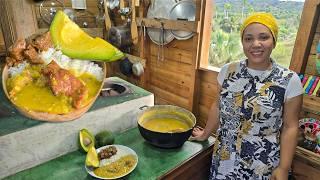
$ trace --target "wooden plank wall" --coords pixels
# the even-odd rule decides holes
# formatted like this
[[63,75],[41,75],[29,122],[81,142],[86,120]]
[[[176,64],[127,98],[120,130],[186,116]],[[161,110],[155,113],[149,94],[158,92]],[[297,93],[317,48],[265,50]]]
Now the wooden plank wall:
[[155,102],[158,104],[172,104],[183,107],[188,108],[189,104],[190,96],[190,92],[192,84],[192,78],[193,74],[191,74],[193,66],[192,65],[192,57],[193,39],[180,41],[176,40],[168,45],[164,47],[164,54],[165,58],[163,61],[157,57],[158,53],[158,46],[153,43],[150,43],[150,48],[151,50],[149,62],[150,66],[149,83],[148,85],[150,89],[155,95]]
[[3,34],[1,28],[1,24],[0,27],[0,56],[6,55],[5,54],[6,50],[4,41]]
[[307,62],[306,68],[305,70],[305,74],[314,75],[320,75],[316,70],[316,58],[317,60],[316,53],[317,55],[316,48],[318,43],[320,43],[320,18],[318,18],[318,21],[316,26],[316,30],[313,38],[311,47]]
[[[194,87],[197,70],[199,44],[198,39],[201,35],[196,33],[191,39],[185,40],[175,40],[164,46],[164,60],[158,59],[159,46],[154,43],[147,37],[145,48],[149,48],[146,50],[147,58],[146,69],[148,72],[142,76],[147,76],[147,82],[143,87],[155,94],[155,104],[167,104],[176,105],[187,109],[193,111],[193,99],[195,91],[195,87]],[[133,76],[125,77],[119,73],[119,63],[113,63],[114,74],[123,78],[133,83],[141,86],[141,82],[145,77],[138,78]],[[196,17],[200,23],[201,10],[201,6],[203,5],[203,0],[195,0],[197,8]],[[133,55],[139,56],[139,52],[140,48],[138,46],[133,48]]]
[[197,118],[198,125],[202,127],[204,127],[206,123],[208,117],[208,113],[213,102],[215,102],[217,98],[217,78],[218,72],[202,70],[200,73],[199,102],[199,114]]

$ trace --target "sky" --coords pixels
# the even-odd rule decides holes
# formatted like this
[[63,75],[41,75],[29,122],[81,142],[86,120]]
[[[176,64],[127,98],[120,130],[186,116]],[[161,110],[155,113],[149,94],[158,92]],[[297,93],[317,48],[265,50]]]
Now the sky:
[[279,0],[282,1],[291,1],[304,2],[306,0]]

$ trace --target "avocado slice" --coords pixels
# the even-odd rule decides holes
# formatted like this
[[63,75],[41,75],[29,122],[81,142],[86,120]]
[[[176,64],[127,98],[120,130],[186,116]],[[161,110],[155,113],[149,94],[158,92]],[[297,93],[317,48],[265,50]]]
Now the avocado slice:
[[97,134],[96,133],[95,139],[96,143],[95,147],[97,148],[107,145],[113,144],[115,139],[113,133],[110,131],[104,130],[106,131],[102,131]]
[[100,162],[98,156],[98,155],[95,148],[93,147],[95,146],[90,146],[90,147],[86,156],[86,158],[85,162],[86,166],[93,167],[99,167]]
[[88,60],[93,60],[98,61],[109,62],[117,60],[123,57],[125,55],[121,51],[106,41],[98,37],[94,38],[89,35],[80,28],[77,24],[70,20],[68,16],[62,11],[58,11],[55,16],[50,26],[51,37],[55,47],[59,49],[66,55],[72,58]]
[[79,138],[80,144],[82,148],[85,152],[89,152],[88,151],[90,147],[94,147],[95,145],[95,139],[93,135],[86,129],[81,129],[79,133]]

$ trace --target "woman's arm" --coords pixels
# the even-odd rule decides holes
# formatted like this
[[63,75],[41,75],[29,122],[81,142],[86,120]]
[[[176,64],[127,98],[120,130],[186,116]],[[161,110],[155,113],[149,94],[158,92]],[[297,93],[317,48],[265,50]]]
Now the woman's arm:
[[294,156],[297,144],[298,127],[299,119],[299,115],[301,110],[302,102],[302,95],[300,95],[295,97],[291,98],[285,102],[284,106],[283,123],[283,127],[281,131],[280,140],[280,163],[278,167],[274,170],[273,175],[271,179],[287,179],[288,172],[291,166],[292,161]]
[[298,127],[299,121],[299,117],[301,109],[302,103],[302,95],[300,95],[290,99],[285,102],[284,107],[283,124],[283,128],[281,132],[280,141],[280,162],[279,167],[286,169],[290,169],[293,157],[294,156],[297,144]]
[[208,139],[212,132],[216,132],[219,126],[219,118],[218,120],[219,112],[219,107],[218,107],[220,96],[221,86],[219,85],[217,85],[217,97],[216,101],[212,104],[208,114],[208,119],[204,130],[198,128],[194,128],[191,139],[194,140],[202,141]]

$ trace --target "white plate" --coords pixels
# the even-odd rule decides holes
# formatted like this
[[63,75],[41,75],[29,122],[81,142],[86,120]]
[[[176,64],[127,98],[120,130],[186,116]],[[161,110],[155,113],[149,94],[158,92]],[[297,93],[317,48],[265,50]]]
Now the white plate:
[[112,162],[113,162],[124,156],[129,155],[134,155],[136,159],[136,162],[134,166],[131,170],[126,173],[116,177],[112,178],[108,178],[97,176],[94,172],[94,168],[92,167],[85,166],[86,171],[92,176],[96,178],[103,179],[117,179],[125,176],[132,172],[136,167],[138,163],[138,157],[135,151],[128,147],[121,145],[109,145],[98,148],[97,150],[96,150],[98,154],[102,149],[112,146],[116,147],[117,151],[117,153],[111,157],[112,158],[100,160],[100,167],[111,163]]

